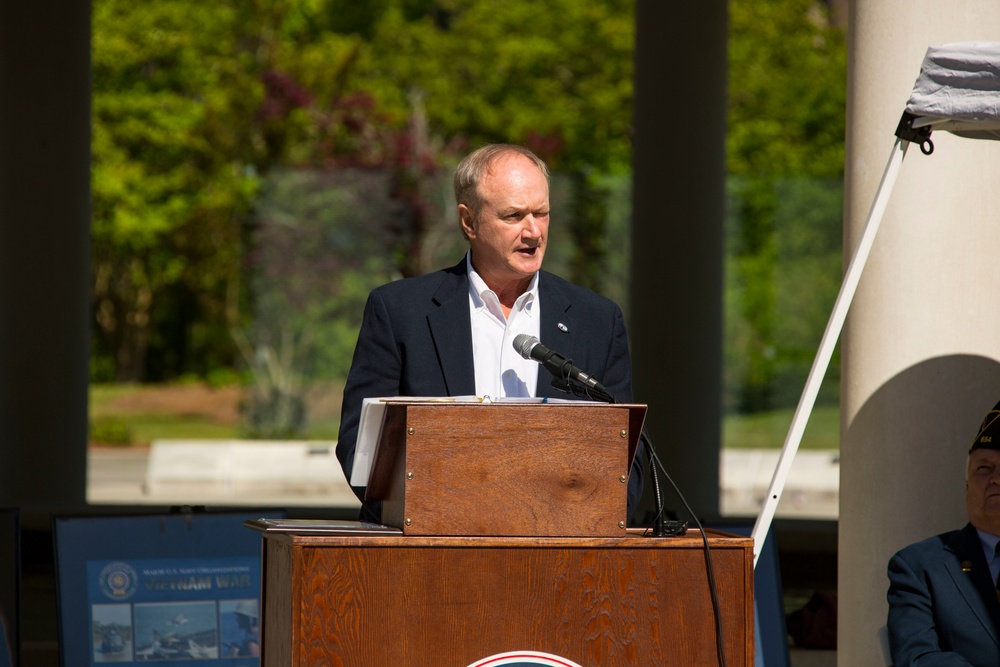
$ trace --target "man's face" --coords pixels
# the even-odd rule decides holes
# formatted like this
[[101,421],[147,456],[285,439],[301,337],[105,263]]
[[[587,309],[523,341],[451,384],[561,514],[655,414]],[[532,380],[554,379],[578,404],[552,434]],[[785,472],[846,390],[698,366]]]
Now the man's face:
[[990,533],[1000,535],[1000,450],[980,449],[972,452],[969,459],[968,478],[966,484],[966,503],[970,521],[975,527]]
[[465,205],[459,205],[461,225],[470,243],[473,265],[489,287],[497,292],[525,282],[541,268],[546,243],[549,219],[549,196],[547,179],[530,160],[518,154],[501,155],[495,160],[479,185],[480,209],[477,216]]

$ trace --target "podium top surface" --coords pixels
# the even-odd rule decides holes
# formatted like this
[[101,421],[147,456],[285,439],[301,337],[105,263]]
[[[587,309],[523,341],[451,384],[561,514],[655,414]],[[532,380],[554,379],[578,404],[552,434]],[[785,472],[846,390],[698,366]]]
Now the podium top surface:
[[[690,528],[685,535],[669,537],[651,537],[645,528],[629,528],[620,537],[555,537],[465,536],[405,536],[400,529],[365,522],[333,520],[257,519],[245,522],[245,526],[262,533],[263,538],[282,541],[304,546],[371,546],[380,545],[398,547],[536,548],[541,547],[566,548],[603,548],[630,547],[702,549],[705,542],[700,531]],[[729,548],[748,549],[752,554],[753,538],[711,529],[704,531],[710,548]]]
[[261,518],[244,522],[245,526],[266,534],[282,534],[342,536],[380,535],[402,535],[401,529],[389,526],[367,522],[344,520],[281,519]]

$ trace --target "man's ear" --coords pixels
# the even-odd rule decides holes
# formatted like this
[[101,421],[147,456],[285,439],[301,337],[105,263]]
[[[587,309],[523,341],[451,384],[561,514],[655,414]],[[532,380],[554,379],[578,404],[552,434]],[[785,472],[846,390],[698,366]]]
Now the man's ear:
[[471,209],[464,204],[460,204],[458,207],[460,225],[464,235],[468,238],[475,236],[474,215]]

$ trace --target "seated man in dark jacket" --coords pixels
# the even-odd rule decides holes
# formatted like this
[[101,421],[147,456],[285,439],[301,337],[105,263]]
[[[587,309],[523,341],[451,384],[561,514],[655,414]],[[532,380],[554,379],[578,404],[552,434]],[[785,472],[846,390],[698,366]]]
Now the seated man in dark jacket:
[[962,529],[942,534],[907,547],[894,555],[889,564],[888,625],[890,647],[894,667],[945,665],[953,667],[969,666],[994,667],[1000,665],[1000,605],[997,580],[1000,573],[1000,408],[1000,402],[987,415],[970,449],[967,466],[966,501],[969,523]]

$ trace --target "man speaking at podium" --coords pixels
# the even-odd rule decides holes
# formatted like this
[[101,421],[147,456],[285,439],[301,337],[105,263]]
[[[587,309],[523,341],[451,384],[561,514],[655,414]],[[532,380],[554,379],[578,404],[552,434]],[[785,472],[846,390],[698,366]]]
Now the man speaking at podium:
[[[550,216],[548,170],[544,162],[530,151],[517,145],[495,144],[482,147],[465,158],[456,169],[454,185],[461,230],[469,244],[469,252],[457,265],[422,276],[396,281],[374,289],[369,296],[344,393],[337,456],[349,480],[352,471],[363,398],[370,397],[409,396],[574,397],[551,386],[552,377],[533,360],[522,356],[512,345],[519,333],[539,338],[541,344],[561,354],[602,383],[618,402],[632,401],[628,343],[621,310],[614,302],[541,269],[547,243]],[[632,466],[628,495],[628,513],[630,517],[643,490],[641,465]],[[364,502],[364,487],[352,487],[363,503],[360,519],[380,523],[380,502]]]

